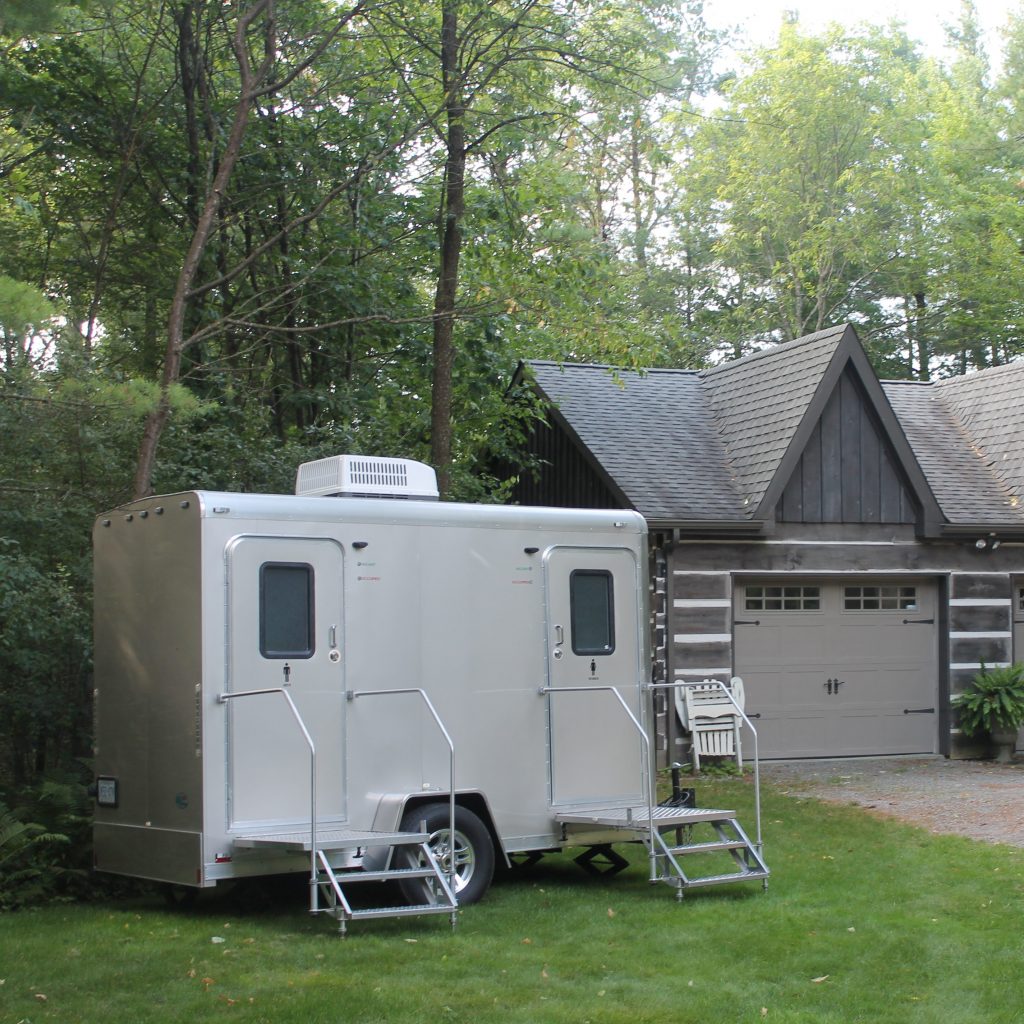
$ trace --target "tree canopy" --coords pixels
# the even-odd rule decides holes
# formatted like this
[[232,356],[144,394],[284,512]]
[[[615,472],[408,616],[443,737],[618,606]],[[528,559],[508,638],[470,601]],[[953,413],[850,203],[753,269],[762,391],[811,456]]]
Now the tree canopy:
[[986,54],[970,0],[950,33],[951,59],[930,58],[898,25],[807,33],[795,19],[782,26],[778,45],[726,58],[727,35],[709,29],[700,0],[347,0],[57,0],[6,4],[0,25],[0,421],[0,736],[0,784],[23,783],[89,754],[88,530],[92,515],[138,494],[190,487],[289,491],[297,462],[343,450],[433,460],[448,497],[499,501],[505,492],[491,467],[510,457],[530,406],[506,401],[506,388],[519,358],[695,367],[846,320],[856,323],[882,375],[926,378],[1006,361],[1022,354],[1024,218],[1024,16],[1009,21],[1003,54]]

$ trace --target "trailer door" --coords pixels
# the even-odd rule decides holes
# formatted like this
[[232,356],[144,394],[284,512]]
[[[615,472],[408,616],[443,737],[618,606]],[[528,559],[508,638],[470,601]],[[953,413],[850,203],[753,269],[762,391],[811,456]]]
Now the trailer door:
[[548,694],[549,780],[552,806],[562,806],[640,800],[643,789],[643,743],[638,731],[613,694],[596,688],[612,686],[619,690],[633,714],[640,720],[640,692],[643,664],[638,567],[634,553],[628,549],[554,547],[545,557],[547,617],[548,685],[555,691]]
[[[227,548],[227,692],[286,688],[316,747],[317,818],[324,822],[345,821],[343,730],[345,656],[342,618],[343,550],[335,541],[323,539],[250,536],[235,539]],[[248,829],[254,826],[307,825],[310,817],[310,750],[282,694],[272,693],[236,699],[227,704],[228,819],[231,829]]]

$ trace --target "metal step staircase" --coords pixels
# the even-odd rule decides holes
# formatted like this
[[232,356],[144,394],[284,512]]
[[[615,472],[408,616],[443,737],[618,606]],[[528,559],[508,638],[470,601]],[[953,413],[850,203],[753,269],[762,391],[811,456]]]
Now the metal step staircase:
[[[765,889],[770,872],[758,846],[744,832],[738,821],[734,810],[712,809],[657,805],[649,809],[647,805],[565,810],[556,811],[556,819],[566,827],[568,836],[574,830],[592,832],[596,830],[622,832],[622,841],[641,841],[648,850],[651,883],[662,882],[674,887],[677,899],[682,900],[687,889],[734,882],[761,880]],[[704,873],[684,869],[682,859],[696,855],[711,855],[727,853],[733,870]],[[715,838],[705,839],[698,834],[709,831]],[[694,857],[694,866],[699,863],[700,857]]]
[[[321,829],[316,832],[315,843],[311,830],[235,836],[234,845],[240,848],[275,848],[284,852],[311,855],[313,867],[310,878],[310,913],[331,915],[338,921],[340,934],[346,936],[348,922],[352,920],[437,914],[449,914],[452,927],[456,924],[457,901],[449,880],[430,846],[428,834],[417,832],[378,832]],[[404,881],[422,879],[423,902],[375,907],[354,906],[346,890],[352,886],[369,882]],[[332,866],[330,855],[347,852],[364,853],[375,846],[392,848],[391,866],[377,870],[339,870]]]

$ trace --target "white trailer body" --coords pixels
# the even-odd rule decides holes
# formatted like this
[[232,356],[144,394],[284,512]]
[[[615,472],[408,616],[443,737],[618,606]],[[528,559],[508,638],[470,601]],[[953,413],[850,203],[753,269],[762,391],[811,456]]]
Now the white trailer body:
[[[448,799],[450,751],[418,693],[382,693],[402,689],[424,691],[453,741],[456,799],[486,823],[499,855],[601,841],[601,827],[568,829],[557,817],[561,811],[643,804],[651,749],[634,724],[648,725],[646,523],[637,513],[466,505],[410,500],[189,492],[140,500],[99,517],[95,529],[96,868],[104,871],[203,888],[232,877],[306,869],[307,861],[286,844],[253,841],[311,829],[310,750],[282,692],[226,700],[242,691],[287,691],[315,746],[315,823],[321,834],[396,831],[414,808]],[[334,867],[356,866],[361,849],[331,852]]]

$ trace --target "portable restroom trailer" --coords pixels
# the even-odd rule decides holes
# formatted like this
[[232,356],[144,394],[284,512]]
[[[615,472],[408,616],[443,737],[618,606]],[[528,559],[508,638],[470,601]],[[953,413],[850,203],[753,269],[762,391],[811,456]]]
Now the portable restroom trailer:
[[[689,885],[658,832],[683,820],[732,821],[732,812],[654,808],[651,751],[645,522],[634,512],[482,506],[437,502],[432,470],[416,462],[342,456],[301,467],[295,496],[194,491],[140,500],[99,517],[95,529],[96,867],[102,871],[203,888],[225,879],[305,870],[310,872],[311,910],[331,912],[344,924],[353,917],[452,911],[484,894],[496,859],[533,851],[644,840],[651,851],[652,877]],[[411,903],[403,907],[353,909],[348,884],[395,877]],[[759,853],[745,837],[736,859],[740,878],[766,875]]]

